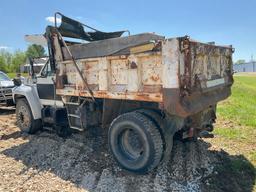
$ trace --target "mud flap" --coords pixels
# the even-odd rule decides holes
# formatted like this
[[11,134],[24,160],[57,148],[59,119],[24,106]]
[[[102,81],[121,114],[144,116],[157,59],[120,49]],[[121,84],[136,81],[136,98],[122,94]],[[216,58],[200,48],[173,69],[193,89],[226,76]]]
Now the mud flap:
[[174,135],[182,126],[184,122],[184,119],[180,117],[174,116],[169,116],[167,114],[164,120],[164,135],[166,147],[164,157],[162,161],[162,164],[165,165],[167,164],[171,157],[171,154],[173,145]]

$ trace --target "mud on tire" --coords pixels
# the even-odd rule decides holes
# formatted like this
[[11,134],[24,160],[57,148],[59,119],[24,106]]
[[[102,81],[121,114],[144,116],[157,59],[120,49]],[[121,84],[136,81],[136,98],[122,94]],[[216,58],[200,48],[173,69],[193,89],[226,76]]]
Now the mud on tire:
[[108,134],[109,144],[110,149],[114,157],[121,166],[126,169],[133,172],[140,173],[144,173],[148,172],[156,167],[160,163],[163,152],[163,142],[159,130],[151,119],[140,113],[136,112],[131,112],[119,116],[111,123]]
[[32,134],[36,133],[37,131],[41,129],[41,121],[40,119],[36,120],[33,117],[30,106],[25,98],[22,98],[17,100],[16,109],[16,114],[17,124],[23,133],[24,132]]

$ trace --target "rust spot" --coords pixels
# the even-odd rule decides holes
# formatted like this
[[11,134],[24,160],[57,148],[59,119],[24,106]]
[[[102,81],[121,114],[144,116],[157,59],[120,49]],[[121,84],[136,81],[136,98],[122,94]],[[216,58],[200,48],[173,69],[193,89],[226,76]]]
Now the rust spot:
[[162,86],[160,85],[143,85],[142,87],[142,91],[148,93],[161,93],[162,91]]
[[85,64],[85,70],[88,70],[93,67],[87,64],[86,66]]
[[61,89],[64,88],[65,84],[67,84],[67,75],[66,74],[60,75],[58,74],[60,73],[58,69],[56,72],[57,75],[56,76],[55,84],[56,82],[56,87],[57,89]]
[[150,100],[150,98],[148,94],[140,93],[136,93],[138,94],[134,96],[134,99],[137,100]]
[[159,75],[153,75],[149,78],[152,80],[156,82],[157,81],[160,79]]
[[191,44],[188,36],[186,36],[181,39],[181,52],[185,53],[184,54],[184,64],[185,66],[184,73],[183,77],[182,75],[180,76],[181,86],[181,95],[182,97],[190,94],[191,92],[191,57],[190,44]]
[[[113,93],[106,91],[94,91],[94,97],[97,98],[116,99],[134,100],[141,101],[159,102],[163,102],[163,99],[162,94],[158,94],[148,93],[149,94],[141,93],[133,93],[119,92]],[[69,90],[58,89],[57,92],[58,95],[62,95],[79,96],[90,97],[89,91]]]
[[137,67],[137,65],[133,60],[130,64],[130,68],[132,69],[136,69]]

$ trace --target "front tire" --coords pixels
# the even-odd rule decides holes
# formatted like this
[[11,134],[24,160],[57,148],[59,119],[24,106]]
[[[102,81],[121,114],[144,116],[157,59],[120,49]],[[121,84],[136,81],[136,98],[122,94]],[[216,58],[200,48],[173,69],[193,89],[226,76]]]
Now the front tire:
[[142,174],[148,172],[156,167],[160,163],[163,152],[163,142],[159,130],[156,126],[154,122],[150,119],[142,114],[137,112],[131,112],[119,116],[111,123],[108,136],[110,149],[113,155],[119,164],[124,168],[130,171]]
[[26,99],[24,98],[22,98],[17,100],[16,109],[16,113],[17,125],[20,129],[23,132],[30,133],[28,134],[33,134],[37,132],[37,131],[41,129],[41,120],[39,119],[35,120],[33,117],[33,115],[30,107]]

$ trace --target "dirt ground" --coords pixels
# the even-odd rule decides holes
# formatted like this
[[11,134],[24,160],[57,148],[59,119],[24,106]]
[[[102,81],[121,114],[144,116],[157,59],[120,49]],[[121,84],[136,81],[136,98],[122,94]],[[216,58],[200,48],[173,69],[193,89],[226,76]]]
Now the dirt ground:
[[239,158],[249,164],[244,157],[231,155],[218,146],[211,145],[210,140],[200,140],[196,142],[187,142],[175,141],[172,153],[170,160],[167,164],[159,166],[157,169],[146,175],[136,175],[125,171],[120,168],[112,158],[108,151],[106,135],[100,131],[90,130],[83,134],[74,134],[66,139],[58,137],[55,133],[45,131],[32,135],[21,133],[15,124],[15,110],[10,108],[2,108],[0,111],[0,174],[1,178],[0,187],[0,191],[109,191],[143,191],[147,192],[154,191],[174,191],[179,192],[196,191],[252,191],[255,179],[250,172],[245,170],[239,173],[236,172],[231,168],[235,159]]

